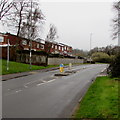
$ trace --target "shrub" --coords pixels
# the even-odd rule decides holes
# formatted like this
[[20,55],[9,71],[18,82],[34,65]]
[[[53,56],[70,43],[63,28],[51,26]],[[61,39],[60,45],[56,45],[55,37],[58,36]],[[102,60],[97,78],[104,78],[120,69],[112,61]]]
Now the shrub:
[[116,56],[110,64],[107,71],[108,71],[108,74],[112,77],[120,77],[120,51],[118,55],[116,55]]
[[92,56],[93,61],[96,62],[107,63],[111,62],[109,61],[111,60],[109,55],[105,53],[101,52],[95,52],[97,53],[93,53]]

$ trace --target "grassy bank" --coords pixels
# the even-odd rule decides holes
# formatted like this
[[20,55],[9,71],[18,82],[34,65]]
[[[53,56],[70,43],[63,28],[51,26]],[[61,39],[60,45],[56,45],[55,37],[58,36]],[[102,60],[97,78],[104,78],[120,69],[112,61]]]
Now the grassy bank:
[[[6,67],[7,69],[7,61],[5,60],[1,60],[0,58],[0,68],[1,66],[0,71],[0,76],[2,73],[2,75],[15,73],[22,72],[30,71],[30,66],[29,64],[18,63],[16,62],[10,61],[9,64],[9,71],[7,71]],[[48,68],[57,67],[60,65],[51,65],[44,67],[46,66],[40,66],[32,65],[32,69],[31,70],[36,70]]]
[[74,118],[118,118],[119,114],[118,116],[118,99],[118,83],[120,86],[120,82],[117,82],[119,81],[112,78],[110,78],[106,76],[104,77],[98,77],[94,83],[93,83],[84,97],[80,103],[80,106],[79,104],[78,109],[75,114]]

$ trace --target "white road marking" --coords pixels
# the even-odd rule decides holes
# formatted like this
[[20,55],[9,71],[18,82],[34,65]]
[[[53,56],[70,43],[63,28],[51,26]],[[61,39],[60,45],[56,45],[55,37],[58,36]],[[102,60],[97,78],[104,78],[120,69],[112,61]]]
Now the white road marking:
[[105,72],[103,71],[107,68],[103,68],[105,69],[101,70],[101,72]]
[[41,83],[39,84],[35,85],[38,86],[45,84],[46,83]]
[[29,87],[25,85],[24,85],[25,88]]
[[82,97],[81,97],[78,102],[80,103],[82,99]]
[[55,81],[57,79],[55,79],[48,81],[44,81],[44,83],[37,84],[36,86],[38,86],[49,83]]
[[42,81],[44,83],[47,81]]
[[[31,81],[25,84],[24,87],[29,87],[27,85],[37,82],[38,82],[38,80],[34,80],[36,81]],[[42,81],[41,78],[39,81]]]
[[14,91],[17,93],[23,91],[21,90],[16,90],[18,91]]
[[57,80],[55,79],[48,81],[47,83]]
[[37,81],[32,81],[27,83],[24,85],[28,85],[33,83]]

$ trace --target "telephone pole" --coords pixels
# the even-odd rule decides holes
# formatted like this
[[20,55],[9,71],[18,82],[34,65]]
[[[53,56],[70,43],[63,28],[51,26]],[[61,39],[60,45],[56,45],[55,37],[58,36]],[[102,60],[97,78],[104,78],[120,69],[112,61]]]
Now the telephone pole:
[[9,38],[6,40],[8,40],[7,53],[7,72],[9,69]]
[[120,2],[118,2],[118,8],[119,6],[118,11],[118,46],[120,46]]
[[92,33],[90,33],[90,50],[91,52],[92,44]]
[[[91,53],[92,43],[92,33],[90,33],[90,51]],[[90,64],[92,60],[91,58],[91,54],[90,56]]]
[[[30,34],[30,71],[32,68],[32,36]],[[31,31],[32,29],[32,0],[31,1]],[[32,34],[32,33],[31,32],[31,34]]]

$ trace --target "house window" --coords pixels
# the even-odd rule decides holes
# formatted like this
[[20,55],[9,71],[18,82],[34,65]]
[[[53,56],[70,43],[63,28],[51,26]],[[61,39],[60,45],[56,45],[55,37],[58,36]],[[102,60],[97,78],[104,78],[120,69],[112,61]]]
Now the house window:
[[38,47],[37,46],[36,42],[35,44],[34,42],[34,48]]
[[64,50],[66,50],[66,46],[65,45]]
[[41,49],[44,49],[44,45],[41,45]]
[[0,37],[0,42],[3,42],[4,40],[4,39],[1,35]]
[[29,47],[31,43],[29,41]]
[[37,48],[39,48],[39,44],[37,44]]
[[22,40],[22,44],[25,45],[27,45],[27,41],[26,40]]
[[57,45],[56,44],[55,49],[57,49]]
[[61,47],[59,45],[59,50],[61,50]]
[[54,45],[52,43],[52,48],[54,48]]

